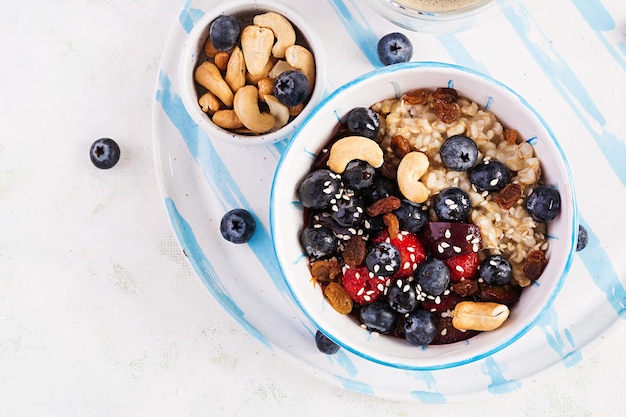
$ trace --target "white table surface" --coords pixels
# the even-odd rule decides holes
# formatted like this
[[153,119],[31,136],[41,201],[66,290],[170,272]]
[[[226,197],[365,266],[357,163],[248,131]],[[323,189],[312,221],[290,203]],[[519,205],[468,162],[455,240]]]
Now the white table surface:
[[[8,416],[338,416],[489,416],[493,415],[600,416],[626,415],[625,334],[623,323],[615,327],[575,366],[558,365],[528,381],[518,390],[473,402],[441,404],[399,402],[367,396],[332,386],[273,352],[245,332],[215,301],[187,263],[169,223],[154,168],[152,134],[152,110],[160,61],[172,25],[177,24],[182,1],[113,0],[101,1],[59,0],[52,1],[4,0],[0,4],[0,214],[0,414]],[[541,11],[537,1],[519,1],[542,32],[530,34],[538,43],[551,45],[596,100],[608,126],[626,146],[624,95],[626,91],[626,5],[623,0],[559,1],[564,10]],[[470,61],[515,89],[548,115],[547,122],[558,132],[573,134],[580,114],[568,107],[559,112],[549,107],[562,101],[546,78],[560,76],[558,58],[550,75],[521,48],[503,15],[486,25],[452,36],[410,34],[417,48],[413,60],[433,60],[468,64],[453,42],[491,42],[495,50]],[[337,87],[372,66],[345,31],[343,39],[328,43],[329,88]],[[97,170],[88,159],[88,148],[95,138],[112,136],[122,147],[122,159],[112,170]],[[342,2],[364,15],[377,36],[399,29],[354,0]],[[336,1],[319,0],[319,15],[310,16],[312,24],[336,23]],[[606,7],[610,19],[583,20],[576,6]],[[624,187],[612,191],[624,207]],[[578,167],[586,155],[568,155]],[[340,62],[341,58],[353,60],[353,67]],[[623,223],[614,230],[626,232]],[[597,209],[589,202],[585,210]]]

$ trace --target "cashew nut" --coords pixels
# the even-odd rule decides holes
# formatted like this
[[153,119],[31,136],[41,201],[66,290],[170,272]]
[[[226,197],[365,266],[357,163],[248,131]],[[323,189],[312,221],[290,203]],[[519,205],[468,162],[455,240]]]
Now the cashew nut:
[[368,138],[360,136],[349,136],[340,139],[333,144],[330,150],[329,157],[327,164],[332,171],[339,174],[343,173],[348,163],[353,160],[361,160],[367,162],[375,168],[382,166],[384,159],[383,151],[376,142]]
[[217,96],[227,107],[231,107],[233,104],[233,93],[228,85],[224,80],[217,66],[209,61],[205,61],[196,69],[194,74],[196,82],[204,87]]
[[243,125],[234,110],[230,109],[223,109],[215,112],[212,117],[212,121],[218,126],[228,130],[242,128]]
[[251,85],[246,85],[238,90],[234,98],[234,110],[244,126],[254,132],[259,133],[267,132],[273,128],[275,124],[275,119],[273,115],[269,113],[262,113],[259,108],[258,103],[258,95],[257,88]]
[[309,82],[309,93],[312,89],[315,82],[315,61],[311,52],[302,46],[298,45],[292,45],[285,52],[285,58],[288,64],[294,68],[301,71],[307,78]]
[[208,36],[204,46],[204,51],[206,55],[210,58],[214,58],[220,51],[217,50],[212,44],[209,37],[208,39]]
[[397,181],[400,191],[407,199],[416,203],[422,203],[426,201],[429,195],[429,189],[419,179],[427,172],[429,165],[429,161],[427,156],[423,152],[414,151],[406,154],[399,163],[397,170]]
[[271,29],[276,38],[276,42],[272,49],[273,56],[277,58],[283,58],[285,55],[285,50],[290,46],[294,45],[296,40],[296,35],[293,27],[289,21],[283,16],[274,12],[267,12],[267,13],[255,16],[253,20],[253,23],[258,26]]
[[268,62],[272,53],[272,48],[274,44],[274,35],[271,29],[261,27],[254,25],[250,25],[245,27],[241,34],[241,46],[244,56],[247,69],[253,75],[258,75],[263,71]]
[[216,54],[213,60],[213,61],[218,68],[222,71],[226,71],[230,57],[230,53],[221,51]]
[[265,101],[265,96],[273,94],[274,84],[274,80],[268,77],[267,77],[260,79],[257,83],[258,92],[261,100],[261,101]]
[[246,69],[244,60],[244,56],[240,48],[238,46],[233,49],[228,62],[224,79],[229,86],[231,90],[235,93],[246,84]]
[[506,305],[493,302],[484,302],[462,301],[457,304],[451,314],[453,327],[460,330],[464,330],[487,331],[494,330],[502,325],[509,315],[509,309]]
[[246,74],[246,80],[248,84],[257,85],[259,80],[265,78],[267,78],[269,73],[274,65],[275,65],[275,58],[271,57],[261,73],[257,74],[254,75],[248,72]]
[[206,92],[199,98],[198,102],[201,107],[203,112],[208,113],[213,113],[219,110],[221,106],[221,104],[218,98],[214,94],[210,92]]
[[274,79],[278,77],[281,73],[290,70],[294,70],[295,68],[293,67],[284,60],[278,60],[272,68],[268,75],[269,77]]
[[290,112],[289,108],[280,102],[274,95],[267,94],[262,96],[264,100],[267,104],[269,108],[270,113],[274,116],[275,120],[274,128],[278,129],[284,126],[288,123],[290,116]]

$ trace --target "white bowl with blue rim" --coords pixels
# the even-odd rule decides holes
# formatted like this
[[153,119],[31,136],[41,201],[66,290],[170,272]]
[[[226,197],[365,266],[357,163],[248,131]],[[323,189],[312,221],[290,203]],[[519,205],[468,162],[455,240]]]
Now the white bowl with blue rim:
[[[187,36],[181,50],[178,65],[178,81],[181,98],[186,111],[198,126],[212,139],[239,146],[255,146],[270,145],[290,138],[298,127],[321,99],[324,93],[324,84],[326,76],[326,67],[323,44],[315,32],[301,15],[287,4],[274,0],[238,0],[236,1],[225,1],[208,10],[195,24]],[[263,133],[256,134],[222,128],[214,123],[209,115],[203,111],[198,103],[199,95],[204,90],[195,83],[194,74],[196,67],[207,58],[204,52],[204,46],[208,38],[211,23],[221,15],[230,15],[236,17],[242,28],[251,23],[253,16],[268,12],[276,12],[285,17],[292,25],[296,33],[296,44],[306,47],[313,54],[315,61],[315,77],[313,89],[305,102],[304,108],[283,127]]]
[[[570,269],[577,242],[578,216],[571,173],[563,151],[545,121],[520,95],[498,81],[470,69],[448,64],[432,62],[413,62],[385,67],[366,74],[339,88],[316,108],[298,130],[279,163],[272,188],[270,212],[270,224],[277,259],[294,302],[310,321],[333,341],[355,354],[380,364],[404,369],[425,370],[443,369],[463,365],[491,355],[520,340],[525,333],[535,326],[557,296]],[[513,306],[508,320],[495,331],[481,333],[465,341],[444,345],[412,346],[404,340],[390,336],[373,337],[372,333],[358,325],[354,318],[337,313],[323,297],[320,286],[311,284],[308,261],[299,242],[299,235],[303,227],[303,211],[296,194],[298,184],[310,169],[315,156],[330,138],[342,117],[354,107],[369,106],[383,99],[399,97],[404,93],[417,88],[434,89],[438,87],[453,87],[463,96],[472,100],[494,112],[503,125],[516,129],[523,138],[533,138],[532,144],[541,163],[543,182],[558,187],[561,197],[561,213],[548,224],[550,244],[546,256],[549,261],[540,279],[525,289],[518,303]]]

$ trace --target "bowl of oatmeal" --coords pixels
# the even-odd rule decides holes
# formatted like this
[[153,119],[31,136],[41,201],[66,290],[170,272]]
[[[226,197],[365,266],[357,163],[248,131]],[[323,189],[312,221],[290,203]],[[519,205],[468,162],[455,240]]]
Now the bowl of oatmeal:
[[273,0],[223,2],[207,11],[193,26],[182,47],[178,67],[178,81],[184,106],[191,118],[209,137],[226,143],[243,146],[267,145],[289,138],[321,98],[324,90],[325,64],[322,43],[305,19],[287,5]]
[[475,71],[450,64],[423,62],[395,65],[376,70],[342,86],[316,108],[298,130],[278,166],[271,193],[270,225],[277,259],[293,301],[314,327],[342,348],[380,364],[406,369],[433,370],[462,365],[488,356],[517,341],[534,326],[556,298],[570,268],[577,241],[578,219],[572,178],[562,149],[542,117],[519,95],[501,83]]
[[446,33],[462,31],[482,23],[499,12],[501,8],[506,6],[510,0],[365,0],[369,5],[382,16],[397,25],[409,30],[431,33]]

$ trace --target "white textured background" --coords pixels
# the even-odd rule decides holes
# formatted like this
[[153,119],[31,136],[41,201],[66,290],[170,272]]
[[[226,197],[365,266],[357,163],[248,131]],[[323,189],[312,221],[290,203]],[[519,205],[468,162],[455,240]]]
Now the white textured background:
[[[493,415],[548,416],[617,416],[626,414],[624,344],[626,337],[624,325],[598,347],[598,351],[573,368],[558,367],[525,384],[522,390],[473,403],[433,405],[391,401],[368,397],[331,387],[270,352],[231,320],[211,297],[188,265],[170,228],[157,185],[152,154],[151,113],[159,61],[171,27],[182,4],[176,1],[120,0],[97,1],[65,0],[3,0],[0,4],[0,308],[0,416],[266,416],[286,415],[381,416],[489,416]],[[122,159],[115,168],[103,172],[92,167],[87,154],[91,142],[101,136],[113,137],[122,147]],[[626,7],[622,1],[606,1],[614,7]],[[587,39],[571,38],[572,48]]]

